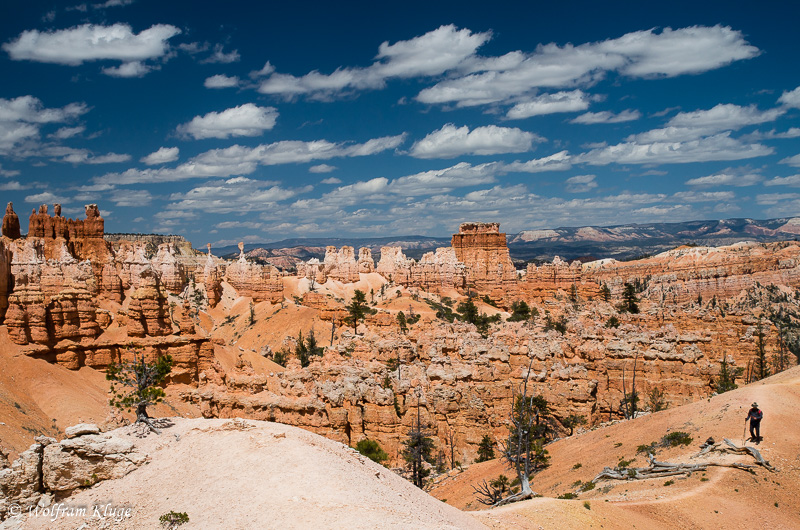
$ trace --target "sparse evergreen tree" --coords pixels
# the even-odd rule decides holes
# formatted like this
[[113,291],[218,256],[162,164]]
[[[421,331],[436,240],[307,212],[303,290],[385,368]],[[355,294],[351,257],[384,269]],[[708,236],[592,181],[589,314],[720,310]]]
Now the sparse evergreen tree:
[[356,446],[356,450],[363,455],[377,463],[382,463],[388,459],[388,455],[381,447],[377,441],[366,438],[359,441]]
[[295,357],[300,361],[301,367],[305,368],[310,363],[307,347],[302,334],[302,330],[299,331],[295,346]]
[[287,351],[283,350],[279,350],[273,354],[273,362],[281,366],[285,367],[288,361],[288,355]]
[[403,443],[405,447],[402,454],[411,472],[412,482],[419,488],[424,489],[425,479],[430,473],[430,469],[425,469],[424,462],[433,463],[434,459],[433,454],[434,444],[429,431],[421,425],[419,402],[417,408],[417,416],[416,420],[408,434],[407,438]]
[[477,307],[474,303],[470,297],[467,301],[462,303],[458,305],[457,310],[461,315],[461,319],[469,323],[473,324],[477,324],[480,316],[479,311]]
[[715,390],[719,394],[738,388],[738,386],[735,382],[736,378],[742,373],[743,369],[739,368],[731,369],[726,357],[724,355],[720,362],[720,368],[719,375],[714,385]]
[[756,380],[764,379],[770,375],[770,370],[766,353],[766,347],[765,334],[762,321],[759,320],[756,332],[756,353],[754,375]]
[[600,293],[603,300],[607,302],[610,301],[611,296],[611,292],[607,285],[603,283],[600,289]]
[[397,321],[400,329],[402,333],[406,333],[408,330],[407,321],[405,315],[403,311],[399,311],[397,315]]
[[565,418],[562,423],[564,427],[569,428],[569,436],[572,436],[576,427],[586,424],[586,418],[582,415],[573,414]]
[[310,363],[310,357],[315,356],[322,356],[324,349],[322,346],[319,346],[316,338],[313,329],[311,329],[306,339],[306,349],[308,357]]
[[475,462],[482,462],[490,460],[495,458],[494,449],[494,444],[492,440],[487,433],[485,434],[482,439],[479,445],[478,450],[478,458]]
[[664,391],[657,387],[652,387],[648,393],[648,406],[651,412],[658,412],[667,408],[666,398]]
[[148,406],[161,402],[165,396],[165,392],[160,386],[171,371],[173,364],[172,357],[168,355],[160,357],[153,363],[145,362],[143,353],[133,350],[133,361],[110,364],[106,371],[106,379],[112,382],[110,388],[112,396],[110,400],[110,405],[121,410],[135,410],[137,423],[145,424],[152,431],[159,433],[147,411]]
[[366,296],[361,290],[356,290],[350,304],[346,308],[349,314],[347,318],[348,323],[352,325],[355,333],[357,333],[357,327],[360,320],[363,321],[369,308],[366,302]]
[[577,286],[573,283],[570,288],[569,297],[570,302],[577,306],[578,300]]
[[625,283],[623,293],[623,301],[620,307],[621,311],[627,312],[635,314],[639,313],[638,301],[639,301],[636,295],[636,289],[633,283]]
[[512,313],[506,321],[512,322],[519,321],[527,321],[531,316],[531,312],[530,308],[526,302],[522,301],[517,301],[512,303],[511,309]]

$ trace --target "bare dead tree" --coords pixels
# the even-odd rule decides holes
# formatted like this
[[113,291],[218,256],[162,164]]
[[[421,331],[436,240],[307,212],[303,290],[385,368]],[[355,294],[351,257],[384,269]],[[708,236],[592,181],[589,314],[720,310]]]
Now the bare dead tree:
[[623,399],[620,404],[621,411],[626,419],[630,419],[634,417],[637,411],[637,407],[639,398],[636,388],[636,377],[638,356],[638,352],[634,358],[632,387],[630,395],[627,392],[627,388],[625,378],[625,369],[623,366]]
[[528,397],[528,381],[532,370],[533,358],[531,358],[519,392],[515,397],[510,415],[510,430],[508,440],[502,443],[502,459],[515,468],[520,485],[520,492],[500,500],[494,504],[498,506],[531,498],[536,494],[531,489],[529,479],[530,475],[533,470],[535,429],[538,412],[534,413],[532,404],[533,396]]
[[497,505],[501,501],[503,500],[504,489],[497,486],[493,482],[488,484],[485,479],[476,486],[472,485],[473,490],[477,496],[477,500],[482,504],[489,506]]

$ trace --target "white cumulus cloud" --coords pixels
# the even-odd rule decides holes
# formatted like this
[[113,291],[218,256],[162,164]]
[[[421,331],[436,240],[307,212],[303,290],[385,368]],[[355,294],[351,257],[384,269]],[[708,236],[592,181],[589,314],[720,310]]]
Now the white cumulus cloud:
[[239,86],[240,81],[237,76],[230,77],[222,74],[218,74],[207,78],[204,82],[204,87],[214,89],[223,88],[230,88]]
[[87,24],[67,29],[51,31],[28,30],[23,32],[15,39],[2,46],[13,60],[27,60],[76,66],[85,62],[101,60],[117,60],[127,64],[164,56],[169,50],[169,39],[182,32],[174,25],[158,24],[136,34],[128,24],[117,23],[110,26]]
[[329,74],[313,71],[299,77],[288,74],[273,73],[268,62],[260,72],[254,73],[254,77],[270,76],[262,81],[258,89],[261,93],[282,95],[289,98],[304,94],[319,99],[331,98],[348,90],[383,88],[387,79],[438,75],[455,68],[474,55],[475,51],[490,38],[490,33],[474,33],[466,29],[459,29],[452,25],[446,25],[418,37],[392,44],[385,42],[381,44],[375,62],[367,67],[341,67]]
[[718,25],[711,27],[696,26],[673,30],[667,27],[658,34],[654,29],[628,33],[616,39],[578,45],[568,44],[561,46],[554,43],[538,46],[533,53],[511,52],[502,57],[474,59],[468,75],[447,79],[421,91],[416,98],[420,102],[434,104],[454,104],[463,107],[505,102],[530,94],[541,88],[559,88],[591,85],[613,70],[630,77],[671,77],[686,74],[694,74],[718,68],[739,60],[750,59],[761,52],[746,41],[740,31]]
[[796,108],[800,108],[800,86],[790,91],[783,92],[783,93],[777,101],[787,107]]
[[165,147],[161,147],[156,151],[140,159],[141,162],[147,165],[158,165],[176,161],[179,157],[179,147],[173,147],[169,148]]
[[539,95],[522,102],[518,103],[508,111],[506,117],[510,119],[521,119],[539,115],[566,112],[575,112],[585,110],[590,106],[590,98],[587,94],[580,90],[573,90]]
[[452,124],[446,124],[440,129],[429,134],[423,139],[418,141],[412,146],[409,154],[416,158],[453,158],[457,156],[469,154],[474,155],[485,155],[526,152],[531,150],[534,142],[542,142],[546,140],[535,134],[516,128],[501,127],[492,125],[474,128],[471,132],[468,126],[457,127]]
[[274,107],[261,107],[248,103],[219,112],[211,112],[203,116],[196,116],[190,122],[178,126],[177,130],[181,135],[190,136],[196,139],[202,139],[213,138],[224,139],[234,136],[244,136],[249,137],[262,135],[264,131],[274,128],[278,113]]
[[321,164],[317,165],[309,167],[309,172],[318,174],[323,173],[328,173],[333,171],[337,169],[336,167],[331,165],[325,164]]
[[588,174],[586,175],[579,175],[568,178],[565,182],[566,184],[566,190],[571,193],[584,193],[590,191],[598,186],[595,180],[596,176],[592,174]]
[[626,109],[617,114],[615,114],[609,111],[591,112],[585,113],[573,119],[570,123],[579,124],[621,123],[625,122],[638,120],[641,116],[641,113],[637,110]]

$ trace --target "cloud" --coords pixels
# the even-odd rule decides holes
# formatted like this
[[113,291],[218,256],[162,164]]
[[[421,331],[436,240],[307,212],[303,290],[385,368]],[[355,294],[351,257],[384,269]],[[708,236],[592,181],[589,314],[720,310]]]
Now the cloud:
[[148,190],[133,190],[128,189],[124,190],[118,190],[112,193],[110,199],[117,207],[139,207],[149,205],[152,201],[152,196]]
[[796,127],[791,127],[786,131],[777,133],[775,129],[766,132],[756,131],[740,137],[743,139],[749,140],[772,139],[791,139],[800,137],[800,128]]
[[240,61],[240,55],[236,49],[228,53],[224,53],[222,44],[215,44],[214,50],[210,56],[201,61],[200,63],[227,64]]
[[692,112],[682,112],[670,119],[667,125],[676,128],[685,128],[699,131],[712,132],[727,130],[737,130],[745,126],[759,124],[773,121],[785,113],[785,109],[775,108],[764,111],[759,110],[755,105],[744,107],[732,104],[719,104],[708,110],[700,110]]
[[53,160],[59,162],[77,164],[88,164],[95,165],[102,164],[128,162],[132,157],[128,154],[108,153],[104,155],[97,156],[87,149],[76,149],[65,147],[51,147],[45,149],[43,153],[54,157]]
[[522,119],[534,116],[554,113],[569,112],[575,112],[585,110],[589,107],[590,102],[590,98],[587,94],[580,90],[564,91],[554,93],[544,94],[530,98],[525,101],[518,103],[507,112],[506,117],[510,119]]
[[141,162],[147,165],[160,165],[176,161],[179,157],[179,147],[173,147],[169,148],[165,147],[161,147],[156,151],[140,159]]
[[7,177],[11,177],[18,176],[21,172],[18,170],[8,170],[3,168],[1,163],[0,165],[0,176]]
[[137,66],[127,66],[144,60],[158,58],[166,55],[169,49],[169,39],[181,33],[180,29],[171,25],[157,24],[135,35],[129,25],[118,23],[110,26],[87,24],[63,30],[49,31],[27,30],[14,40],[2,46],[12,59],[77,66],[85,62],[103,60],[117,60],[125,63],[120,67],[126,74],[136,70]]
[[337,184],[341,184],[342,182],[341,180],[335,177],[329,177],[327,178],[322,180],[321,183],[323,184],[332,185]]
[[570,121],[570,123],[579,124],[619,123],[638,120],[641,116],[641,113],[637,110],[626,109],[617,114],[615,114],[609,111],[593,112],[588,112],[577,117]]
[[730,133],[721,133],[712,136],[681,142],[654,142],[648,143],[626,142],[593,150],[575,157],[575,161],[592,165],[606,165],[611,163],[624,164],[652,164],[742,160],[772,154],[775,150],[762,144],[745,144],[738,140],[730,137]]
[[800,154],[785,158],[781,160],[780,159],[780,163],[785,164],[787,164],[794,167],[800,167]]
[[59,203],[63,204],[72,202],[70,198],[56,195],[48,191],[35,194],[26,196],[23,200],[27,203],[38,204],[55,203]]
[[103,9],[111,7],[122,7],[133,4],[136,0],[108,0],[101,4],[93,4],[92,7],[96,9]]
[[711,187],[723,185],[728,186],[743,187],[756,185],[762,181],[763,177],[759,174],[747,171],[747,168],[738,169],[734,168],[727,168],[721,172],[688,180],[685,184],[695,187]]
[[318,160],[328,160],[333,158],[367,156],[398,147],[404,140],[405,135],[372,139],[361,144],[336,143],[320,140],[310,142],[294,141],[283,141],[251,147],[236,145],[226,148],[207,151],[174,168],[144,169],[130,169],[122,173],[110,173],[93,179],[95,183],[128,184],[171,182],[198,178],[229,177],[235,175],[247,175],[255,172],[258,167],[294,163],[306,163]]
[[337,167],[326,164],[320,164],[318,165],[314,165],[309,168],[309,172],[318,174],[323,173],[328,173],[333,171],[337,169]]
[[83,103],[73,103],[61,108],[44,108],[43,103],[36,97],[28,95],[18,97],[14,99],[6,99],[0,98],[0,122],[12,122],[16,121],[41,124],[63,122],[80,116],[88,112],[89,108]]
[[275,68],[268,60],[263,67],[259,70],[249,72],[249,76],[254,79],[267,76],[271,74],[275,71]]
[[711,27],[696,26],[674,30],[666,28],[657,34],[654,29],[629,33],[619,38],[576,46],[571,44],[560,46],[554,43],[538,46],[533,53],[513,52],[501,57],[473,60],[469,75],[447,79],[421,91],[416,99],[422,103],[437,104],[452,104],[463,107],[505,102],[530,94],[541,88],[558,88],[593,85],[608,72],[615,71],[625,76],[642,78],[661,77],[672,77],[685,74],[695,74],[718,68],[739,60],[753,58],[761,52],[747,42],[740,31],[718,25]]
[[231,77],[222,74],[218,74],[210,77],[205,80],[204,85],[207,88],[213,89],[224,88],[230,88],[239,86],[240,81],[238,77],[235,76]]
[[102,69],[102,73],[111,77],[126,78],[136,78],[144,76],[151,71],[160,69],[160,67],[148,65],[138,61],[124,63],[117,67],[108,67]]
[[220,222],[214,226],[219,229],[244,228],[253,229],[258,229],[263,227],[263,223],[249,221],[245,222],[235,221],[224,221],[226,222]]
[[29,185],[24,185],[17,181],[10,181],[0,185],[0,190],[5,191],[19,191],[28,189],[32,186]]
[[791,200],[795,201],[800,199],[800,194],[794,193],[776,193],[772,194],[760,194],[756,196],[756,202],[761,205],[775,205],[782,201]]
[[75,127],[64,127],[60,128],[56,131],[47,137],[58,140],[68,139],[81,134],[86,130],[86,126],[77,126]]
[[562,151],[549,156],[524,162],[516,161],[504,167],[509,172],[540,173],[539,172],[570,170],[572,166],[571,161],[572,158],[567,151]]
[[783,177],[775,177],[763,183],[766,186],[779,186],[800,187],[800,174]]
[[683,192],[678,192],[673,195],[673,198],[677,200],[691,203],[696,202],[728,201],[735,198],[735,193],[728,191],[706,192],[688,191]]
[[216,214],[223,214],[259,211],[271,204],[288,199],[309,191],[314,188],[309,186],[295,189],[287,189],[273,183],[240,177],[220,181],[211,182],[191,189],[185,193],[177,193],[170,196],[170,200],[177,201],[168,205],[165,214],[191,213],[199,211]]
[[595,181],[596,176],[589,174],[587,175],[580,175],[568,178],[565,182],[566,184],[566,191],[573,193],[585,193],[597,187],[598,185]]
[[[374,63],[368,67],[341,67],[329,74],[324,74],[314,71],[300,77],[287,74],[273,73],[259,85],[258,91],[265,94],[283,95],[288,98],[304,95],[318,99],[327,99],[341,94],[348,90],[378,89],[383,87],[387,79],[439,75],[457,67],[474,54],[476,49],[490,39],[490,33],[474,33],[466,29],[459,30],[453,25],[447,25],[412,39],[391,44],[385,42],[381,44]],[[256,76],[267,75],[260,72]]]
[[273,107],[259,107],[251,103],[247,103],[221,112],[211,112],[203,116],[196,116],[190,122],[178,126],[177,131],[184,136],[190,136],[196,139],[202,139],[213,138],[224,139],[234,136],[260,136],[265,130],[269,130],[274,127],[278,114],[277,110]]
[[790,91],[786,91],[779,97],[778,102],[787,107],[794,108],[800,108],[800,86]]
[[467,126],[457,127],[452,124],[446,124],[440,129],[429,134],[424,138],[413,144],[409,153],[412,157],[425,159],[442,158],[452,158],[463,155],[488,155],[531,151],[533,142],[542,142],[546,139],[532,133],[523,131],[517,128],[498,127],[493,125],[478,127],[471,131]]
[[[41,156],[43,147],[39,142],[41,126],[46,124],[68,122],[88,112],[89,108],[83,103],[72,103],[60,108],[46,108],[38,98],[28,95],[10,99],[0,98],[0,155],[11,155],[21,158],[32,156]],[[82,132],[84,128],[80,126],[75,128],[64,127],[49,136],[56,140],[61,140]]]

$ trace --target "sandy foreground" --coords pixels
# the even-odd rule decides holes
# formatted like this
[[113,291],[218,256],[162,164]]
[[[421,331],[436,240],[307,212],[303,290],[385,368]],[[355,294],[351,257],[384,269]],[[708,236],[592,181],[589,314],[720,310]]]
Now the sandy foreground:
[[175,425],[164,430],[160,436],[152,434],[143,439],[134,438],[132,427],[124,427],[115,432],[137,443],[137,451],[151,455],[150,461],[121,479],[105,481],[60,501],[65,509],[87,507],[86,517],[61,513],[53,520],[52,514],[29,515],[22,524],[7,524],[9,528],[87,529],[112,528],[128,529],[161,528],[158,517],[171,511],[188,513],[190,522],[179,528],[214,528],[237,529],[268,528],[398,528],[486,528],[471,516],[428,495],[397,475],[341,444],[295,427],[260,421],[215,419],[211,420],[175,418]]

